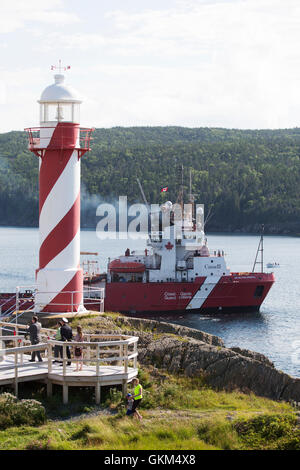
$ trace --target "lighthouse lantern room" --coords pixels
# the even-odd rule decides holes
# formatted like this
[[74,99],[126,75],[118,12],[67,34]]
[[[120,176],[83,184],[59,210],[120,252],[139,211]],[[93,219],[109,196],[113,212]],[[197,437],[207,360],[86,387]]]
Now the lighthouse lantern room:
[[75,90],[65,84],[65,77],[62,71],[71,67],[62,67],[61,61],[58,68],[60,72],[54,75],[55,82],[44,90],[39,101],[40,107],[40,127],[26,129],[29,136],[29,149],[38,156],[40,161],[39,170],[39,266],[36,272],[37,291],[35,301],[35,312],[63,313],[84,311],[83,300],[83,274],[80,265],[80,168],[82,155],[90,149],[90,137],[93,129],[80,128],[80,106],[82,102]]

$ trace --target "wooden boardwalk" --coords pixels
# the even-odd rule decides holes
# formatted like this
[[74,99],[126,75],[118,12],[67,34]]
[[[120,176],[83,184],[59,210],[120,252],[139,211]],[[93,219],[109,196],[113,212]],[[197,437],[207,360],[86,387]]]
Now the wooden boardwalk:
[[[122,385],[123,394],[127,394],[127,384],[138,374],[137,361],[137,346],[138,338],[124,335],[88,335],[89,341],[81,343],[73,342],[69,343],[56,341],[49,338],[49,334],[56,332],[48,329],[44,331],[45,342],[32,346],[24,346],[24,336],[20,335],[20,330],[26,328],[19,325],[17,335],[0,336],[0,342],[12,344],[12,347],[0,349],[0,385],[14,385],[15,392],[18,396],[18,383],[33,381],[41,381],[47,384],[47,394],[51,397],[53,384],[61,385],[63,390],[63,402],[67,404],[69,387],[79,386],[94,387],[96,404],[100,403],[102,386]],[[72,364],[68,367],[67,348],[72,350],[76,346],[84,347],[83,361],[71,358]],[[54,363],[53,351],[55,344],[63,349],[63,356],[60,363]],[[43,357],[43,362],[30,362],[31,352],[39,350]],[[82,362],[82,371],[75,371],[76,362]],[[6,328],[11,325],[4,324]],[[0,331],[2,325],[0,321]]]

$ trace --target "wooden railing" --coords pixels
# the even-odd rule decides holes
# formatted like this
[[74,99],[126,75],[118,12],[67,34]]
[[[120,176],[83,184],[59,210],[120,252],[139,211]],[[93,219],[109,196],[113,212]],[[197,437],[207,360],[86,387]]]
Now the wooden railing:
[[[2,371],[14,369],[14,382],[15,394],[18,395],[18,381],[19,377],[18,370],[21,367],[34,366],[39,367],[40,363],[29,363],[24,361],[24,355],[30,354],[35,351],[45,352],[47,367],[44,373],[53,374],[53,361],[55,360],[62,363],[62,375],[64,381],[67,375],[67,364],[70,360],[73,363],[81,363],[89,366],[89,375],[94,370],[92,377],[100,377],[103,366],[108,364],[117,365],[123,367],[123,373],[128,374],[130,365],[135,370],[137,370],[137,361],[138,353],[137,349],[138,337],[119,334],[112,335],[96,334],[88,333],[84,334],[85,342],[79,342],[73,341],[67,342],[51,339],[56,334],[56,330],[45,328],[41,329],[42,342],[36,345],[23,345],[28,342],[20,332],[28,329],[25,325],[17,325],[0,321],[0,347],[3,342],[13,342],[13,347],[5,348],[0,348],[0,358],[4,356],[14,355],[14,364],[9,365],[0,363],[0,375]],[[79,347],[83,349],[83,357],[78,359],[77,357],[68,358],[67,353],[67,348],[74,349],[72,348]],[[54,346],[60,347],[62,351],[62,357],[54,357]],[[15,334],[6,335],[2,335],[4,327],[6,330],[12,327]],[[120,373],[119,367],[117,372]]]
[[10,341],[8,342],[15,342],[15,347],[10,348],[0,349],[0,357],[12,355],[14,356],[14,363],[10,365],[2,365],[0,362],[0,371],[2,372],[14,369],[14,376],[13,380],[14,384],[14,392],[16,396],[18,396],[18,392],[19,374],[18,369],[22,367],[32,367],[33,363],[24,363],[24,353],[31,353],[34,351],[47,351],[48,345],[47,343],[40,343],[37,345],[23,346],[24,337],[18,336],[4,336],[2,334],[0,338],[2,342]]
[[[52,371],[52,361],[55,359],[63,364],[63,374],[65,377],[67,364],[71,360],[67,356],[67,348],[72,348],[79,347],[83,349],[83,359],[78,359],[75,357],[71,359],[72,363],[81,363],[91,365],[95,367],[95,375],[99,377],[101,365],[109,363],[122,363],[124,368],[124,373],[128,373],[129,362],[132,361],[132,365],[135,370],[137,367],[137,358],[138,354],[137,349],[138,337],[128,337],[121,335],[117,337],[110,335],[89,335],[90,339],[94,341],[75,342],[77,341],[65,342],[54,340],[48,340],[48,369],[50,374]],[[61,347],[63,351],[62,358],[53,356],[53,348],[55,345]]]

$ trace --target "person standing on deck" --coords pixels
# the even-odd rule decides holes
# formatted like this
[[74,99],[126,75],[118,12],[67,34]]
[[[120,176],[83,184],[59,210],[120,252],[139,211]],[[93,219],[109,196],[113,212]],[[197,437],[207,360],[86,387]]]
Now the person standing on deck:
[[140,420],[141,422],[142,418],[142,417],[138,411],[137,408],[140,404],[142,400],[142,398],[143,390],[138,378],[134,378],[132,382],[134,387],[134,392],[132,396],[133,400],[134,400],[132,408],[132,412],[133,416]]
[[[75,346],[74,355],[78,362],[76,362],[76,367],[75,371],[82,371],[83,359],[83,348],[79,346]],[[77,333],[75,337],[75,342],[84,342],[84,338],[82,330],[82,327],[78,325],[77,328]]]
[[[73,335],[71,327],[68,325],[68,321],[66,318],[62,318],[62,325],[60,330],[61,334],[61,341],[66,342],[64,341],[70,342],[72,339]],[[72,365],[71,364],[71,355],[69,346],[67,346],[66,349],[67,356],[69,360],[67,363],[68,366]]]
[[[55,345],[54,348],[54,357],[56,359],[52,362],[54,363],[61,362],[57,359],[62,358],[63,355],[62,346],[58,345]],[[63,323],[59,320],[57,326],[57,331],[54,338],[57,341],[61,341],[61,327]]]
[[[32,345],[35,345],[40,343],[41,342],[41,338],[40,334],[41,330],[41,323],[38,322],[38,318],[37,316],[33,316],[31,322],[31,323],[28,328],[29,330],[30,340]],[[35,362],[35,356],[37,356],[39,362],[43,362],[40,352],[41,351],[33,351],[30,359],[29,362]]]

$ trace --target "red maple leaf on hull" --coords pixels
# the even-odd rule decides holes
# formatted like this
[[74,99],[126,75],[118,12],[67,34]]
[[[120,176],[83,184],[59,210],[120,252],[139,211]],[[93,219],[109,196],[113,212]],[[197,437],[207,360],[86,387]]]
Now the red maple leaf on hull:
[[172,250],[173,248],[173,246],[169,241],[168,244],[164,246],[169,250]]

